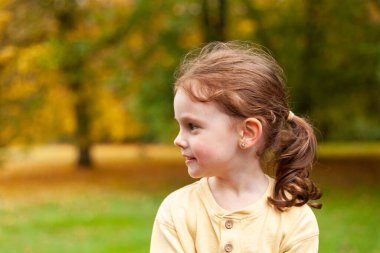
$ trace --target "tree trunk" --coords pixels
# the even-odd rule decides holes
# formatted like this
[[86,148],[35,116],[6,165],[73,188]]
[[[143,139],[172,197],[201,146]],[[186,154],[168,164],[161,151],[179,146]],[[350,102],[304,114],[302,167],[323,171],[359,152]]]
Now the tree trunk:
[[78,168],[90,168],[93,164],[90,150],[91,152],[92,143],[90,134],[91,128],[90,124],[91,120],[90,107],[91,103],[90,98],[85,95],[86,93],[84,90],[84,83],[79,83],[76,85],[70,87],[77,87],[72,89],[73,94],[78,94],[76,103],[75,108],[75,113],[77,125],[76,132],[76,138],[79,154],[78,160],[77,162]]
[[204,28],[204,41],[208,42],[215,41],[226,41],[226,27],[227,9],[227,5],[226,0],[211,1],[209,0],[202,0],[202,16],[203,20],[202,24]]
[[81,169],[88,169],[92,167],[91,149],[92,143],[90,134],[91,126],[91,114],[90,110],[91,102],[91,94],[86,89],[84,74],[84,67],[86,54],[80,54],[75,44],[68,39],[68,34],[76,27],[78,22],[80,21],[78,11],[78,3],[74,0],[69,0],[61,3],[55,3],[55,15],[59,25],[59,38],[65,45],[64,50],[66,50],[65,55],[61,69],[66,75],[69,89],[72,93],[76,95],[76,99],[74,107],[74,111],[76,123],[75,144],[78,149],[78,155],[77,166]]
[[92,164],[91,152],[91,147],[90,145],[88,146],[79,147],[79,156],[78,160],[77,165],[79,169],[87,169],[91,168]]

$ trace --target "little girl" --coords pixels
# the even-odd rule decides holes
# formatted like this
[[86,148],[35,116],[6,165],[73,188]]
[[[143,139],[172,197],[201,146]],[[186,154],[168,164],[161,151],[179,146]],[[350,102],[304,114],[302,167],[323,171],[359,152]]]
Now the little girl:
[[[271,56],[259,49],[236,43],[218,43],[208,44],[195,55],[191,54],[184,60],[175,83],[174,113],[180,129],[174,142],[181,150],[190,176],[199,180],[170,194],[160,206],[155,221],[151,241],[151,253],[196,253],[234,252],[255,253],[277,252],[298,253],[318,252],[318,239],[319,233],[317,221],[310,207],[321,208],[320,204],[309,202],[321,198],[321,193],[310,179],[309,175],[316,149],[316,141],[312,128],[305,120],[291,112],[288,105],[282,69]],[[265,174],[266,168],[275,168],[275,180]]]

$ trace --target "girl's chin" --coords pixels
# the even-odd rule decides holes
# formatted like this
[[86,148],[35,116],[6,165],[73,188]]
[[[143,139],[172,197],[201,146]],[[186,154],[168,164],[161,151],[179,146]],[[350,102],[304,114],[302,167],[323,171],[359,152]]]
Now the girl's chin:
[[189,166],[188,164],[187,168],[188,166],[188,173],[191,178],[197,179],[203,177],[202,172],[197,168],[192,167],[194,166]]

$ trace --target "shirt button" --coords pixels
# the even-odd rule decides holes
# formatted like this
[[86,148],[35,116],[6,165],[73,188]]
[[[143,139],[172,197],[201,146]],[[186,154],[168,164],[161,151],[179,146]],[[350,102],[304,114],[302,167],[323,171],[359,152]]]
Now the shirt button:
[[225,226],[227,229],[231,229],[233,226],[233,221],[232,220],[228,220],[225,222]]
[[232,252],[233,248],[232,244],[226,244],[224,248],[225,251],[228,252]]

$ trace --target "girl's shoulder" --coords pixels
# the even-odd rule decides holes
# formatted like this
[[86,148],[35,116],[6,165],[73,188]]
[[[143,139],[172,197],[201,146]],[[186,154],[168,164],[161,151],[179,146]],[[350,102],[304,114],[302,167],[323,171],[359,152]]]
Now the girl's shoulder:
[[281,230],[284,236],[283,241],[283,245],[285,248],[289,248],[293,247],[299,243],[304,242],[308,240],[318,240],[319,232],[319,228],[317,220],[315,215],[312,209],[306,204],[298,207],[294,206],[280,213],[281,218],[279,219],[280,221]]
[[305,204],[301,206],[294,206],[280,213],[283,217],[284,218],[292,223],[295,222],[300,222],[317,223],[316,217],[312,209],[309,205]]
[[179,224],[186,223],[193,223],[192,220],[196,215],[197,209],[200,205],[200,199],[201,183],[202,179],[190,184],[185,186],[169,194],[162,202],[158,211],[156,215],[156,221],[169,227],[173,228]]
[[[268,201],[268,206],[271,210],[271,220],[276,223],[280,223],[283,230],[284,234],[291,234],[296,233],[294,234],[315,235],[319,235],[319,230],[317,220],[315,215],[312,209],[309,205],[305,204],[301,206],[293,206],[283,211],[279,211],[272,205]],[[274,187],[275,182],[272,177],[270,180],[270,187],[271,187],[270,191],[272,192]]]
[[[309,205],[305,204],[301,206],[293,206],[287,209],[286,209],[282,212],[278,211],[274,206],[268,203],[268,204],[274,211],[277,215],[282,216],[283,219],[288,221],[292,224],[295,220],[300,221],[307,221],[311,223],[316,223],[317,221],[314,213],[312,209]],[[275,179],[272,179],[274,178],[268,176],[269,180],[269,191],[268,197],[272,196],[275,185]]]
[[201,179],[190,184],[180,188],[172,192],[167,196],[166,196],[161,205],[162,206],[173,205],[173,204],[177,205],[182,203],[186,203],[187,199],[196,197],[197,193],[200,189]]
[[200,190],[201,192],[201,183],[202,179],[176,190],[168,195],[162,202],[157,213],[156,218],[158,220],[169,222],[172,222],[175,217],[181,217],[186,216],[187,213],[192,212],[192,210],[196,208],[197,204],[200,200],[199,195]]

